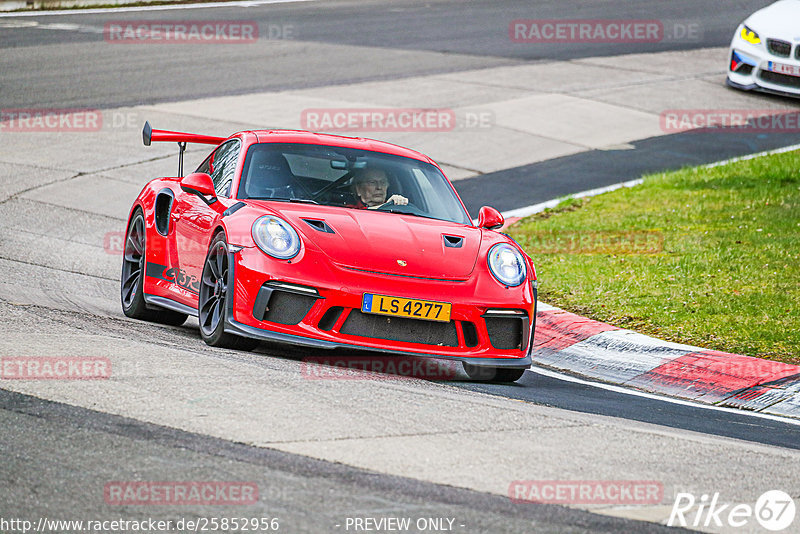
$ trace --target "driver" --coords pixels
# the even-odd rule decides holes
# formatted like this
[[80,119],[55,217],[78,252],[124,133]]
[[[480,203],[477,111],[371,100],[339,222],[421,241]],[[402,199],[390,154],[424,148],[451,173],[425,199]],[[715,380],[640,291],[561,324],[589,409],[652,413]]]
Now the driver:
[[358,200],[356,207],[361,208],[376,209],[386,204],[393,203],[396,205],[408,205],[408,199],[402,195],[396,194],[392,195],[388,200],[386,198],[389,181],[387,174],[384,170],[377,168],[367,168],[359,170],[354,176],[353,181],[354,190]]

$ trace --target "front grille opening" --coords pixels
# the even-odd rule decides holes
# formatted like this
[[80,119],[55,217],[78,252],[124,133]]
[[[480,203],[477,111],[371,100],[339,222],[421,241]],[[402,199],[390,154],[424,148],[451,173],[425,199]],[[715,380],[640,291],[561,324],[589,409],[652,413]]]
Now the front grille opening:
[[739,74],[746,75],[750,75],[752,72],[754,67],[752,65],[746,64],[740,64],[739,68],[735,71]]
[[514,349],[521,350],[523,338],[523,318],[491,317],[484,317],[491,345],[497,349]]
[[452,320],[447,323],[404,318],[400,317],[388,317],[370,314],[366,314],[354,309],[348,315],[340,331],[344,334],[370,338],[415,343],[438,346],[458,347],[458,342],[455,324]]
[[478,336],[477,329],[474,323],[467,321],[462,321],[461,325],[464,338],[465,345],[468,347],[474,347],[478,346],[479,342]]
[[782,74],[769,71],[765,71],[761,70],[759,76],[763,81],[794,88],[800,88],[800,77]]
[[319,322],[318,326],[319,330],[328,331],[332,330],[336,322],[337,322],[343,311],[343,307],[335,306],[327,310]]
[[774,39],[767,39],[767,46],[770,53],[779,57],[789,57],[791,50],[791,43],[782,40]]
[[286,325],[294,325],[299,324],[311,309],[316,301],[316,297],[308,295],[303,295],[286,291],[278,290],[273,290],[270,295],[268,301],[264,304],[257,299],[256,306],[264,308],[254,310],[254,315],[257,319]]

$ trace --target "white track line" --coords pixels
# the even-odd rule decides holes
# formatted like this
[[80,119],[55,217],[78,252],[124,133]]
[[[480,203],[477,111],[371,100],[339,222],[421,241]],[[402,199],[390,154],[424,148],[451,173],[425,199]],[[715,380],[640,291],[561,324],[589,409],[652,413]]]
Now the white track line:
[[671,397],[648,393],[625,387],[582,379],[571,375],[565,374],[533,365],[530,370],[535,373],[544,376],[560,380],[598,388],[618,393],[641,397],[701,409],[718,411],[740,415],[746,415],[775,421],[793,425],[800,426],[800,420],[793,419],[764,413],[756,412],[734,408],[724,407],[690,401]]
[[176,10],[213,8],[222,7],[254,7],[263,5],[319,1],[317,0],[246,0],[235,2],[215,2],[191,4],[144,6],[110,8],[79,9],[48,11],[40,11],[12,12],[0,14],[0,18],[19,17],[31,17],[65,15],[77,16],[87,14],[118,13],[130,12]]
[[800,144],[762,152],[743,156],[704,165],[705,168],[712,168],[736,162],[749,160],[768,155],[778,154],[792,151],[800,149]]
[[524,217],[538,213],[546,209],[555,207],[564,200],[570,198],[581,198],[593,196],[608,192],[625,187],[632,187],[642,183],[642,178],[589,190],[570,195],[564,197],[525,207],[507,211],[502,213],[504,218],[515,217]]
[[[615,184],[608,186],[585,191],[533,205],[502,212],[503,218],[518,217],[526,217],[556,206],[565,199],[590,197],[625,187],[632,187],[642,183],[642,178],[628,181]],[[749,160],[765,156],[789,152],[800,149],[800,144],[799,144],[733,158],[700,166],[703,168],[712,168],[725,165],[736,162]]]

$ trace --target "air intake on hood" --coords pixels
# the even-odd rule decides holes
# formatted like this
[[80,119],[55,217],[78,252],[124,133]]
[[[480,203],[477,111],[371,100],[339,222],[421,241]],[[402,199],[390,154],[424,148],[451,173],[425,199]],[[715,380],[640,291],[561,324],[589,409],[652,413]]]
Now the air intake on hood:
[[309,219],[303,219],[303,221],[316,230],[322,232],[327,233],[331,233],[331,234],[335,233],[333,229],[323,220]]
[[464,238],[460,236],[454,236],[443,234],[443,238],[445,247],[452,248],[460,248],[463,244]]

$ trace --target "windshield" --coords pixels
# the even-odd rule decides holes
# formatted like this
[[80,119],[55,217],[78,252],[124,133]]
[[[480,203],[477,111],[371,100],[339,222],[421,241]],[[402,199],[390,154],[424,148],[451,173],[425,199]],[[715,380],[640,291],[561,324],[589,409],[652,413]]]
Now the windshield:
[[237,194],[238,198],[306,202],[355,209],[372,209],[395,213],[401,213],[467,224],[471,221],[452,188],[438,168],[431,164],[410,158],[369,151],[330,146],[282,143],[261,143],[251,145],[248,149]]

